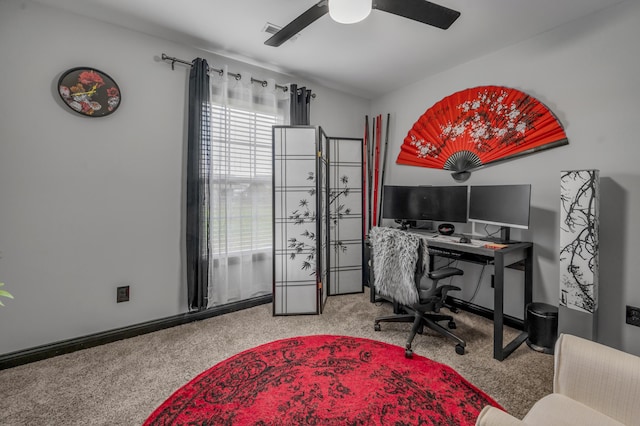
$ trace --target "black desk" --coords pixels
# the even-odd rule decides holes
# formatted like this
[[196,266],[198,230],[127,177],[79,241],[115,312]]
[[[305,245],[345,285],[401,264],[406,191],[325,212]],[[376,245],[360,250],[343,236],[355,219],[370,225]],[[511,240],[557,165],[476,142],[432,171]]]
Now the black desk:
[[[533,267],[533,242],[515,242],[502,249],[492,249],[470,244],[462,244],[454,241],[453,237],[441,236],[437,234],[422,232],[418,230],[409,230],[427,237],[430,250],[431,264],[434,256],[446,257],[460,261],[494,265],[494,358],[502,361],[523,343],[527,339],[526,312],[526,306],[532,302]],[[524,331],[505,346],[503,333],[504,325],[504,272],[507,267],[522,269],[524,273],[524,300],[522,312],[525,323]]]

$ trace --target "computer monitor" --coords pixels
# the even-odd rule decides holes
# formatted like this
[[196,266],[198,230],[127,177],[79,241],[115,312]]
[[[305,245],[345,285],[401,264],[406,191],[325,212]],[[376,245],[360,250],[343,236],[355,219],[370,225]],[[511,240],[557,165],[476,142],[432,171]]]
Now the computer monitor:
[[467,223],[468,197],[468,186],[396,186],[384,185],[383,190],[382,218],[409,221],[434,221]]
[[468,220],[473,223],[481,223],[500,226],[507,230],[506,239],[508,239],[508,228],[529,229],[530,211],[531,184],[519,184],[517,185],[504,185],[470,186],[469,191],[469,211]]

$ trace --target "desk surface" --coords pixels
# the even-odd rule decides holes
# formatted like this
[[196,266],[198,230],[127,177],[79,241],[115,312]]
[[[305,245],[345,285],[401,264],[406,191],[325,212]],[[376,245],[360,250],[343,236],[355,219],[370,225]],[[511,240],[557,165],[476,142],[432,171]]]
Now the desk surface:
[[493,241],[472,238],[469,243],[459,243],[460,236],[447,236],[432,231],[417,229],[411,229],[408,231],[418,234],[427,238],[429,245],[433,247],[444,248],[451,250],[455,250],[466,253],[470,253],[492,258],[496,256],[496,252],[507,252],[516,249],[524,248],[529,246],[533,243],[527,242],[515,242],[507,244],[500,244]]

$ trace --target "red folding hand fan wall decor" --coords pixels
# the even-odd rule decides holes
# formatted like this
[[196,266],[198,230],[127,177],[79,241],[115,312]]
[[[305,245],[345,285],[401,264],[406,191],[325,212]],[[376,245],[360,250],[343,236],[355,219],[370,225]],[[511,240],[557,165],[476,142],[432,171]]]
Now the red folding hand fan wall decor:
[[552,112],[538,100],[524,93],[514,89],[496,86],[481,86],[460,91],[442,99],[426,111],[413,126],[405,138],[396,162],[401,164],[449,170],[457,181],[464,181],[470,176],[470,172],[490,164],[511,159],[543,150],[567,144],[568,140],[561,124]]

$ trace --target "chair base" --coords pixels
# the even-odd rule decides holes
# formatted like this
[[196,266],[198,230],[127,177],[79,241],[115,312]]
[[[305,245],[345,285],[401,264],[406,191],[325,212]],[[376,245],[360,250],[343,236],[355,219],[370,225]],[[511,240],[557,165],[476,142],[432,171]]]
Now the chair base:
[[[441,321],[448,321],[448,325],[449,329],[455,329],[456,325],[453,317],[449,315],[445,315],[432,313],[421,313],[414,310],[412,314],[396,315],[392,315],[379,317],[374,320],[374,331],[380,331],[380,322],[392,322],[413,323],[412,329],[406,343],[405,354],[406,358],[411,358],[413,353],[411,346],[414,338],[416,334],[422,334],[424,325],[455,342],[456,344],[455,350],[457,354],[462,355],[465,353],[466,342],[438,323]],[[403,307],[407,310],[412,311],[407,307]]]

